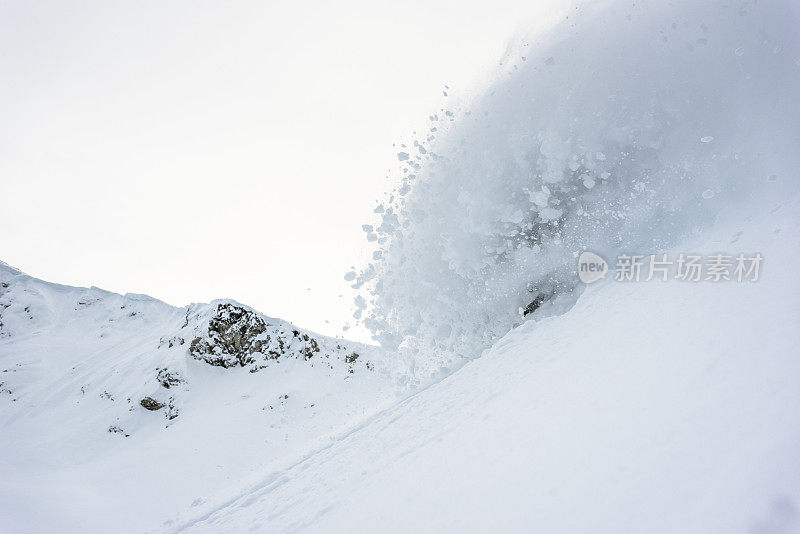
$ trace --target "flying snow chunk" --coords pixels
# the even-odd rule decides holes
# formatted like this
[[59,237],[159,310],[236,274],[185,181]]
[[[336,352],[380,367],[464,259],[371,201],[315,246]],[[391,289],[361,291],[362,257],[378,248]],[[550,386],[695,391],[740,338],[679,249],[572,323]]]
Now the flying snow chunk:
[[356,277],[356,272],[354,271],[350,271],[345,274],[344,279],[346,281],[351,281],[355,279]]
[[355,299],[355,303],[358,308],[360,309],[364,309],[367,307],[366,300],[360,295],[358,295]]
[[700,139],[700,141],[703,143],[708,143],[714,140],[714,137],[712,136],[705,136]]
[[710,190],[712,189],[708,189],[702,192],[702,198],[706,199],[710,199],[714,197],[715,195],[714,191]]
[[547,207],[550,194],[549,189],[544,188],[540,191],[530,192],[529,195],[530,200],[537,206],[542,208]]
[[563,212],[559,209],[548,207],[539,210],[539,218],[544,222],[553,221],[551,220],[556,220],[561,217]]
[[507,220],[507,222],[514,224],[520,224],[524,219],[524,213],[520,210],[516,210]]
[[405,152],[398,152],[397,155],[398,160],[401,161],[405,161],[409,159],[409,154]]

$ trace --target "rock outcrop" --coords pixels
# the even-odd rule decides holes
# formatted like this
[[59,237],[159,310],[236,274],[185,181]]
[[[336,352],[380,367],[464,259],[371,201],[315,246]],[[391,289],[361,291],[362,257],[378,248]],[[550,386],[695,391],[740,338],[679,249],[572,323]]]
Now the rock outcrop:
[[165,405],[148,396],[141,399],[140,404],[142,407],[150,411],[156,411],[162,409]]
[[284,357],[309,360],[318,355],[324,358],[334,357],[352,363],[358,357],[353,351],[330,339],[324,341],[300,330],[285,322],[268,318],[246,307],[230,302],[220,302],[215,305],[214,313],[208,320],[207,327],[201,325],[189,347],[190,354],[197,359],[213,365],[227,368],[239,366],[243,367],[251,366],[251,373],[259,370],[265,362]]

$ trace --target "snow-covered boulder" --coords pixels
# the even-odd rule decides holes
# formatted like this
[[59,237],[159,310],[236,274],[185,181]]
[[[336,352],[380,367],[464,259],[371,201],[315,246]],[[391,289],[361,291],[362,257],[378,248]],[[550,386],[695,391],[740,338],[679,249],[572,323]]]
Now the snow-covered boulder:
[[267,326],[265,321],[256,313],[228,302],[217,304],[216,312],[208,322],[208,329],[205,335],[194,338],[190,346],[190,353],[196,358],[207,362],[212,365],[227,367],[248,365],[254,361],[253,354],[269,351],[267,347],[270,343],[270,336],[266,334]]
[[[187,326],[193,322],[195,334],[189,346],[189,353],[195,358],[210,364],[227,368],[251,366],[249,371],[254,372],[264,367],[265,362],[283,357],[309,360],[316,356],[328,359],[333,358],[352,364],[359,356],[353,349],[334,340],[327,339],[304,332],[284,321],[267,317],[246,306],[224,299],[205,306],[193,314],[187,313]],[[184,337],[170,338],[169,343],[184,343]]]

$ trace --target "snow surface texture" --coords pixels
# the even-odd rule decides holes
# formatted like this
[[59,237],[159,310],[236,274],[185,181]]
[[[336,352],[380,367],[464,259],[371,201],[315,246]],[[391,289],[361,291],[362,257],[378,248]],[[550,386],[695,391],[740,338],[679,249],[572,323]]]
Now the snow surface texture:
[[[770,206],[731,212],[713,230],[685,241],[671,252],[760,251],[766,260],[757,283],[603,282],[587,289],[567,315],[529,321],[502,338],[493,348],[440,382],[398,402],[389,396],[390,384],[371,371],[293,357],[271,361],[272,366],[251,374],[246,367],[214,367],[163,341],[162,325],[171,324],[180,331],[188,309],[172,308],[152,299],[48,284],[2,268],[4,336],[0,341],[0,532],[346,532],[599,532],[790,534],[800,532],[800,420],[796,411],[800,401],[800,280],[796,274],[800,258],[800,197]],[[181,389],[179,416],[172,421],[124,399],[171,394]],[[156,369],[178,370],[188,386],[162,384]],[[129,436],[107,429],[111,423],[125,429]]]
[[97,288],[76,288],[41,282],[0,262],[0,473],[0,532],[96,532],[105,531],[138,532],[216,492],[256,469],[277,466],[300,451],[316,448],[395,398],[392,388],[372,363],[377,349],[316,335],[228,300],[177,308],[146,296],[113,294]]
[[432,114],[429,132],[399,150],[402,177],[397,188],[376,210],[378,221],[365,226],[368,241],[375,244],[372,261],[363,270],[346,275],[359,290],[356,313],[384,347],[397,347],[417,381],[438,375],[476,355],[520,321],[529,303],[547,301],[557,294],[573,302],[580,290],[575,288],[575,255],[586,248],[611,258],[622,252],[651,254],[664,249],[691,230],[710,222],[721,206],[796,189],[800,132],[800,49],[797,30],[800,7],[794,0],[752,1],[679,1],[587,2],[544,34],[521,40],[503,60],[503,71],[484,95],[460,107]]
[[[390,352],[317,336],[228,300],[176,309],[149,297],[53,285],[0,265],[0,532],[478,531],[704,533],[800,533],[800,387],[798,166],[800,49],[795,30],[799,8],[791,1],[596,2],[583,6],[544,35],[521,42],[496,83],[473,103],[434,115],[430,135],[401,149],[402,182],[365,229],[375,247],[372,265],[347,275],[359,290],[358,314]],[[611,260],[619,251],[649,254],[671,249],[675,252],[764,254],[763,274],[758,283],[599,283],[584,290],[574,279],[575,254],[587,247]]]
[[703,534],[795,534],[800,531],[800,387],[800,280],[796,272],[800,261],[800,197],[763,211],[756,219],[741,213],[705,235],[685,241],[671,252],[728,250],[760,251],[766,260],[758,283],[606,282],[587,288],[569,314],[520,325],[485,353],[440,382],[373,417],[323,451],[302,458],[286,472],[264,474],[261,482],[248,482],[197,509],[186,512],[165,527],[167,532],[489,532]]

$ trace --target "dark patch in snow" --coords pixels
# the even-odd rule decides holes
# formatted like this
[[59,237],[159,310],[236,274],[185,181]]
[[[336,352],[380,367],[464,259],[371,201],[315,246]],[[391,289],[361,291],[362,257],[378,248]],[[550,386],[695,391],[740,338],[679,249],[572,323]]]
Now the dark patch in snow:
[[290,324],[269,319],[245,307],[228,302],[216,304],[215,314],[209,319],[207,331],[192,340],[189,351],[193,357],[212,365],[226,368],[252,366],[249,372],[256,372],[267,367],[267,362],[281,358],[292,358],[310,360],[316,356],[327,358],[333,357],[353,363],[358,355],[339,343],[334,346],[297,329]]
[[150,411],[156,411],[162,409],[165,405],[148,396],[143,398],[140,402],[141,406]]
[[156,379],[164,388],[169,389],[173,386],[176,386],[182,383],[185,383],[185,379],[183,379],[179,373],[169,370],[165,368],[156,368],[157,374]]

